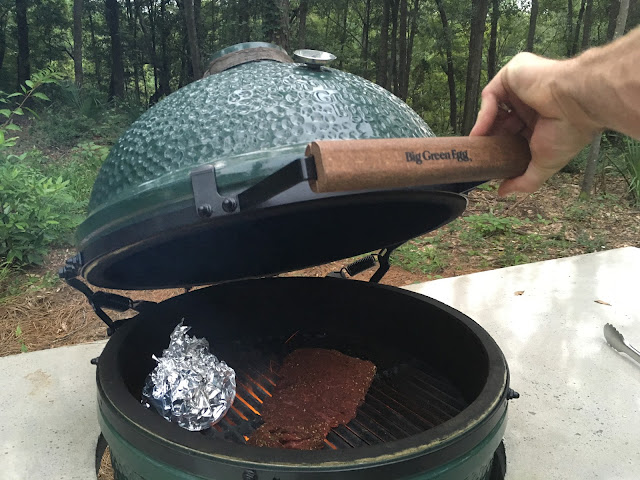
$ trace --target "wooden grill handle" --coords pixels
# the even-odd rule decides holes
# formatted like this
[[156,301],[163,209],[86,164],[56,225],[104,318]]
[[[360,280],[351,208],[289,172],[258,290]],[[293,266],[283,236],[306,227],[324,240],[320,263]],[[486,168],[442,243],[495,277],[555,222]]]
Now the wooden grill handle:
[[445,137],[316,141],[307,146],[306,155],[314,156],[317,172],[317,180],[310,182],[313,192],[332,192],[369,189],[381,189],[468,182],[517,177],[524,173],[531,158],[528,142],[521,136],[477,137]]

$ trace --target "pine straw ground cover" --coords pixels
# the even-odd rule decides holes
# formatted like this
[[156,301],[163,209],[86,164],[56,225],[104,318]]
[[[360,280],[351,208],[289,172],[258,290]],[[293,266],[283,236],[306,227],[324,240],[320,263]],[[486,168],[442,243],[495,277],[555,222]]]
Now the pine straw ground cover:
[[[431,234],[412,240],[394,255],[393,267],[381,282],[397,286],[524,263],[628,246],[640,246],[640,210],[630,205],[625,195],[626,185],[618,176],[607,177],[606,191],[601,190],[589,201],[577,201],[579,177],[560,173],[536,194],[502,199],[496,197],[494,184],[471,193],[469,207],[462,218]],[[0,304],[0,356],[106,339],[105,326],[95,315],[83,296],[59,280],[37,288],[29,287],[19,294],[4,298]],[[43,266],[28,273],[35,278],[54,274],[66,259],[75,253],[71,248],[53,251]],[[182,289],[152,291],[116,292],[138,300],[160,301],[185,291]],[[330,264],[310,268],[286,275],[322,276],[339,269],[345,262],[334,262]],[[119,319],[130,316],[132,312],[112,316]],[[366,279],[370,274],[369,270],[356,278]]]

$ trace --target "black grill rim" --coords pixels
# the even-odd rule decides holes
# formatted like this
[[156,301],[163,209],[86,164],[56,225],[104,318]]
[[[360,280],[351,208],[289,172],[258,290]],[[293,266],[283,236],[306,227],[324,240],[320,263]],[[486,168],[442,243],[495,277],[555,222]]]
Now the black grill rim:
[[[188,287],[277,274],[321,264],[388,247],[434,230],[452,221],[463,212],[467,204],[467,198],[455,192],[433,190],[439,186],[389,190],[313,194],[307,184],[301,184],[257,207],[246,211],[204,220],[197,215],[193,199],[184,200],[175,205],[162,205],[150,213],[145,211],[143,218],[131,218],[124,212],[117,225],[106,225],[79,241],[80,251],[83,260],[82,275],[92,285],[107,288],[133,290]],[[279,240],[278,233],[285,225],[299,225],[301,219],[308,219],[305,231],[313,230],[314,245],[292,239]],[[260,234],[264,255],[251,257],[256,238],[246,230],[261,223],[264,227]],[[316,221],[319,214],[341,218],[348,231],[344,231]],[[219,247],[214,253],[207,250],[209,245]],[[382,208],[388,209],[385,215],[379,214]]]
[[[198,474],[210,470],[212,464],[234,464],[241,468],[264,468],[285,471],[352,470],[391,464],[399,471],[409,467],[416,471],[435,468],[458,458],[478,445],[503,422],[506,413],[509,376],[505,359],[498,346],[488,333],[466,315],[434,299],[399,288],[362,282],[329,278],[290,277],[242,281],[208,288],[244,287],[259,288],[267,282],[278,282],[278,288],[286,289],[291,282],[307,282],[310,289],[320,286],[320,282],[342,289],[368,288],[373,296],[379,289],[414,300],[428,303],[460,322],[478,338],[486,350],[489,366],[489,375],[480,395],[457,417],[426,432],[392,442],[355,449],[311,451],[295,451],[268,449],[217,441],[193,434],[159,418],[155,413],[142,408],[127,389],[118,371],[117,360],[127,334],[138,323],[132,318],[111,337],[100,358],[97,373],[99,411],[105,421],[114,426],[119,433],[137,448],[151,456],[162,460],[178,468]],[[164,304],[181,299],[182,295],[161,303],[157,310],[147,311],[146,315],[161,314]],[[206,289],[191,292],[184,295],[205,294]],[[397,468],[401,462],[404,468]]]

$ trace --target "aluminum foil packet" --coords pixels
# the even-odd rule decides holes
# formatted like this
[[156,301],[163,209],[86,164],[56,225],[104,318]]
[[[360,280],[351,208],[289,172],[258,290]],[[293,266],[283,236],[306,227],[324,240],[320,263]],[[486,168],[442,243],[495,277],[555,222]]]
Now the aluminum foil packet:
[[160,358],[152,355],[157,365],[144,382],[142,401],[148,408],[152,407],[167,420],[176,423],[180,426],[191,431],[198,431],[206,429],[217,423],[227,412],[234,401],[236,390],[235,371],[209,351],[209,341],[186,335],[192,327],[183,325],[184,320],[172,331],[168,348],[164,350]]

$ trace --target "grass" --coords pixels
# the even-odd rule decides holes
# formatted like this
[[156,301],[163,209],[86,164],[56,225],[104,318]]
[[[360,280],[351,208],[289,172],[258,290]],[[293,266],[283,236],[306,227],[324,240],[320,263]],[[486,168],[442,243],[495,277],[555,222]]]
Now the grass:
[[418,239],[411,240],[396,249],[392,255],[390,263],[400,267],[410,272],[427,274],[431,275],[441,273],[448,266],[448,255],[445,250],[445,245],[436,237],[421,237]]
[[411,272],[426,274],[428,278],[453,275],[488,269],[506,267],[566,256],[600,251],[617,246],[621,240],[616,238],[620,227],[632,244],[640,230],[638,223],[622,226],[621,221],[628,222],[627,215],[633,211],[619,191],[622,185],[620,176],[609,177],[609,183],[616,185],[616,192],[598,193],[588,200],[579,200],[574,184],[566,182],[568,174],[551,183],[545,188],[553,191],[553,196],[543,200],[532,195],[521,209],[515,208],[521,202],[513,200],[498,200],[495,196],[495,184],[489,184],[471,195],[488,200],[490,206],[475,206],[472,197],[469,211],[435,233],[412,240],[398,249],[392,257],[392,263]]
[[19,343],[20,345],[20,349],[22,353],[26,353],[28,350],[23,338],[23,333],[21,328],[20,325],[17,325],[15,330],[14,335],[16,339]]

